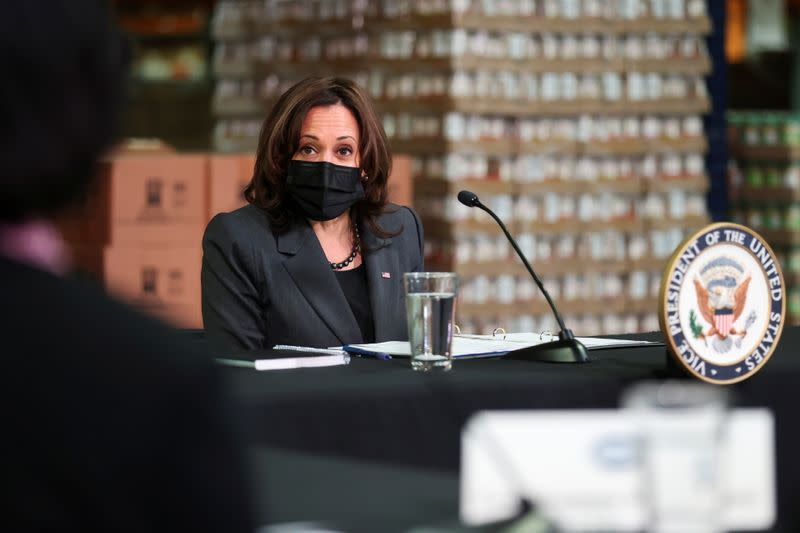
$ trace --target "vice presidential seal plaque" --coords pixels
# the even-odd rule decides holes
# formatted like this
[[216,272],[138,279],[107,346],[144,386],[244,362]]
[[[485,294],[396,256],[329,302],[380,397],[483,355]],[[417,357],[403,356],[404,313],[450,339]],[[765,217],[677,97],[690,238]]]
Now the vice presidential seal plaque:
[[765,365],[777,346],[784,324],[786,294],[782,272],[774,253],[764,239],[747,227],[731,223],[710,224],[687,238],[678,248],[666,267],[661,281],[659,316],[661,328],[673,357],[690,373],[704,381],[717,384],[735,383],[751,376]]

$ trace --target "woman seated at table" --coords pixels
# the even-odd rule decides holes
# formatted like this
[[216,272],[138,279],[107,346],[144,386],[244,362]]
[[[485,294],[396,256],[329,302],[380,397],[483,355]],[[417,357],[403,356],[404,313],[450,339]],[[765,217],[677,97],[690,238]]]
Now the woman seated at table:
[[212,348],[221,355],[285,344],[324,347],[353,343],[407,339],[402,273],[423,270],[423,228],[412,209],[387,203],[387,181],[392,164],[383,127],[367,94],[353,82],[342,78],[308,78],[294,85],[281,96],[262,125],[253,177],[244,191],[248,206],[212,218],[203,238],[202,303],[204,326]]

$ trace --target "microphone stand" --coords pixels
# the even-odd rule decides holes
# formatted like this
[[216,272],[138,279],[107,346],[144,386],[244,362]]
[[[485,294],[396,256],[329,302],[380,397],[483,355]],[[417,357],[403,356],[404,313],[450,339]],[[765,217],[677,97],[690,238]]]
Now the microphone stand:
[[572,331],[566,327],[561,316],[544,285],[533,269],[504,224],[491,209],[481,203],[477,195],[468,191],[462,191],[457,195],[460,202],[469,207],[477,207],[488,213],[498,224],[545,298],[553,313],[560,329],[558,340],[518,349],[510,352],[503,357],[511,359],[557,363],[585,363],[589,361],[587,351],[584,345],[576,339]]

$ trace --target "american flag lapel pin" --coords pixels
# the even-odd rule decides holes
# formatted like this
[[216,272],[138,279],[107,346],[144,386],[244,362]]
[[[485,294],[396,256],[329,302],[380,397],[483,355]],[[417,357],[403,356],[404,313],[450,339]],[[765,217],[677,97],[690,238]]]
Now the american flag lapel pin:
[[390,272],[381,272],[381,277],[385,279],[390,279],[391,277],[391,276]]

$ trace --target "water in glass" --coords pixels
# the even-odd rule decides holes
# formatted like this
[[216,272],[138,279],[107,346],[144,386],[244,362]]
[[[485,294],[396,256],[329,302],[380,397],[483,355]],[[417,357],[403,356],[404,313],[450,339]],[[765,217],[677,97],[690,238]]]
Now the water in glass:
[[449,292],[408,293],[406,300],[408,325],[411,325],[409,339],[411,345],[412,367],[416,370],[430,370],[434,368],[449,370],[451,366],[450,350],[453,330],[453,317],[455,293]]

